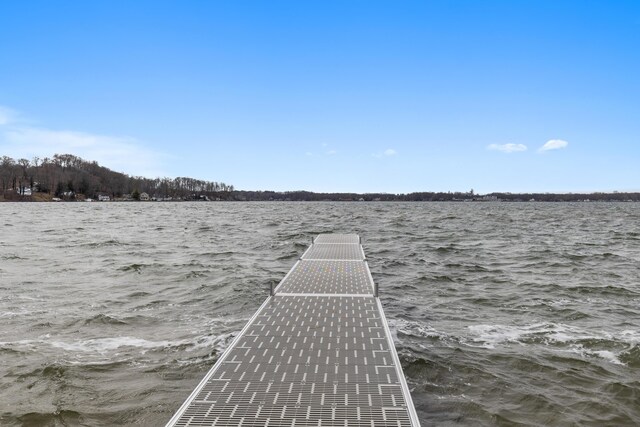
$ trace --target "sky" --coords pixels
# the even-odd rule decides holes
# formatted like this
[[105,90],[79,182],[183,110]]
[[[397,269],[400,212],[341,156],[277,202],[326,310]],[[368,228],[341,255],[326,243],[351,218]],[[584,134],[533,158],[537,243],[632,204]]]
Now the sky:
[[29,159],[67,152],[131,175],[170,177],[183,176],[223,182],[244,190],[405,193],[414,191],[541,192],[640,191],[640,1],[541,0],[499,1],[371,1],[242,1],[0,1],[0,155]]

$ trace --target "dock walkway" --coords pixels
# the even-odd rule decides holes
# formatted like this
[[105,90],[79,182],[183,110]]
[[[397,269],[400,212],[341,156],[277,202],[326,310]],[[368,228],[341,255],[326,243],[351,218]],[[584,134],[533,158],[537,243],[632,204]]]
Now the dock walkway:
[[346,426],[389,427],[420,426],[367,262],[358,235],[320,234],[275,289],[166,426]]

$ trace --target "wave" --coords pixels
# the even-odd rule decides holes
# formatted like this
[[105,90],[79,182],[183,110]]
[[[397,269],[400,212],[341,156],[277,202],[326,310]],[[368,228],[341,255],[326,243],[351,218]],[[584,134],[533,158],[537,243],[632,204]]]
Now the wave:
[[111,316],[103,314],[98,314],[84,321],[84,325],[91,325],[95,324],[102,325],[125,325],[128,323]]
[[640,368],[640,345],[636,344],[631,346],[628,350],[622,352],[618,357],[621,362],[632,368]]
[[77,425],[82,426],[86,424],[81,413],[71,410],[57,410],[53,412],[32,412],[17,416],[14,416],[16,421],[18,421],[21,426],[56,426],[60,425],[62,426]]
[[34,351],[38,342],[39,341],[27,339],[23,340],[4,342],[0,342],[0,351],[4,352],[15,353],[26,353]]
[[223,353],[226,349],[231,343],[238,333],[232,332],[228,333],[217,335],[202,336],[195,339],[190,347],[186,351],[192,351],[205,348],[217,353]]
[[131,245],[128,243],[120,242],[120,241],[113,239],[107,239],[109,240],[104,240],[92,242],[84,243],[79,246],[82,246],[92,248],[99,248],[113,246],[122,246]]
[[[19,406],[31,397],[84,413],[84,421],[65,418],[67,425],[157,425],[157,414],[167,418],[229,344],[268,293],[268,282],[278,283],[310,243],[310,236],[329,231],[361,232],[373,277],[380,286],[382,303],[423,425],[622,425],[613,414],[631,414],[625,425],[639,425],[637,372],[640,368],[640,295],[637,270],[640,236],[638,203],[623,206],[550,204],[352,204],[348,203],[280,204],[156,204],[150,210],[135,204],[92,205],[101,215],[77,211],[78,204],[65,204],[60,226],[53,231],[48,213],[53,205],[30,205],[18,217],[30,227],[8,227],[0,242],[0,257],[16,256],[26,259],[0,260],[0,312],[2,327],[0,358],[8,374],[0,379],[0,389],[17,403],[8,418],[0,414],[1,425],[64,425],[54,414],[55,406]],[[35,421],[41,413],[43,422],[21,422],[14,417],[29,412]],[[84,225],[85,231],[69,235],[67,224]],[[154,393],[141,399],[136,388],[153,389]],[[24,247],[25,236],[43,236]],[[34,375],[21,382],[19,374]]]
[[151,293],[143,291],[136,291],[138,292],[134,292],[126,296],[129,298],[136,298],[148,296],[152,295]]
[[469,335],[466,340],[465,345],[483,347],[489,349],[495,349],[499,346],[515,344],[524,346],[539,345],[554,350],[571,352],[587,358],[599,358],[615,364],[625,365],[627,360],[634,361],[633,347],[640,341],[640,332],[633,330],[626,330],[615,333],[599,333],[563,324],[541,322],[532,324],[518,326],[512,325],[484,324],[468,326]]
[[118,268],[118,270],[126,272],[132,271],[137,273],[140,274],[143,268],[148,267],[148,265],[138,263],[134,263]]
[[186,279],[193,279],[205,277],[209,276],[210,272],[209,270],[194,270],[185,274],[184,277]]
[[4,255],[0,257],[0,259],[9,261],[14,260],[26,260],[29,258],[22,257],[18,255],[14,254],[10,254],[12,255]]
[[124,348],[141,348],[145,349],[162,348],[170,346],[171,342],[166,340],[158,341],[152,341],[135,337],[123,336],[122,337],[100,338],[84,340],[80,340],[72,342],[58,341],[48,341],[51,346],[67,351],[74,352],[93,352],[102,353]]
[[395,342],[400,342],[400,336],[434,339],[437,340],[451,340],[452,336],[442,331],[438,331],[432,327],[420,322],[403,319],[388,319],[388,323]]

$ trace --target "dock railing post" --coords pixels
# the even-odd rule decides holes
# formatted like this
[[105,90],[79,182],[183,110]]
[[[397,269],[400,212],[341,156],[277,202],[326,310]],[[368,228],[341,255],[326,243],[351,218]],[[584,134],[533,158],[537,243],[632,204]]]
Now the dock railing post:
[[275,282],[271,281],[270,282],[270,296],[274,296],[274,288],[273,283]]
[[378,283],[374,281],[374,295],[377,299],[379,295],[379,293]]

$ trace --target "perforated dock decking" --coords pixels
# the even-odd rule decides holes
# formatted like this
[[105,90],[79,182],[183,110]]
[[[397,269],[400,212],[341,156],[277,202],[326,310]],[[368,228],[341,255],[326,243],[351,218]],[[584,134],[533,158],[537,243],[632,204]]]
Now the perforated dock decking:
[[357,235],[324,234],[318,237],[268,298],[166,426],[395,426],[420,426],[415,411],[365,257]]

